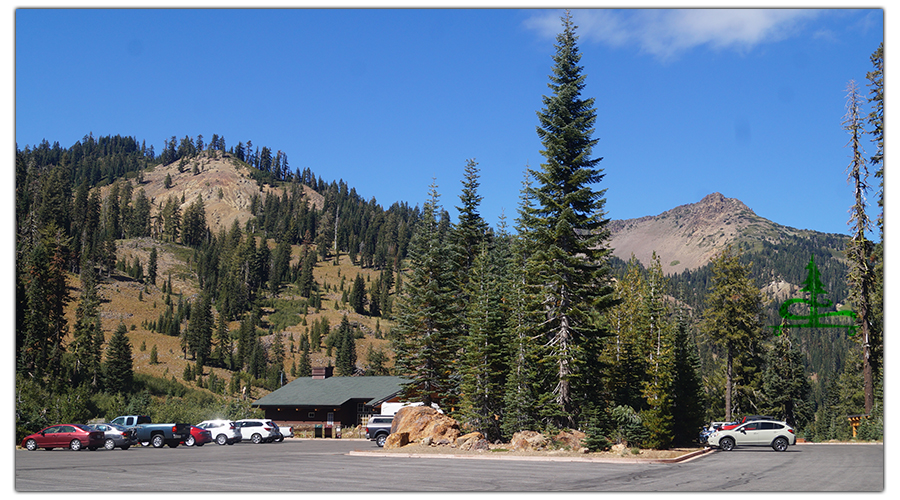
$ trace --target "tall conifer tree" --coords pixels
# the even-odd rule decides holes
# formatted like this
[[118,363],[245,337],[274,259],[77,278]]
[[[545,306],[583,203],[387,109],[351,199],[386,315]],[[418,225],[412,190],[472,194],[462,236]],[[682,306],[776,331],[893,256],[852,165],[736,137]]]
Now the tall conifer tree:
[[750,276],[750,270],[740,262],[738,253],[729,246],[713,259],[713,275],[703,315],[702,329],[705,335],[724,350],[726,383],[725,394],[725,420],[730,422],[734,405],[733,396],[737,379],[735,362],[752,352],[762,335],[762,294]]
[[411,380],[404,387],[404,398],[410,401],[420,401],[427,406],[438,400],[452,399],[458,373],[453,372],[455,354],[451,348],[458,333],[457,327],[460,314],[460,306],[455,296],[456,291],[454,262],[447,244],[447,224],[438,219],[441,210],[436,185],[432,184],[419,226],[410,243],[410,264],[397,301],[397,322],[394,348],[396,355],[395,371],[400,375]]
[[539,170],[531,171],[537,184],[530,190],[536,204],[530,208],[528,234],[534,250],[526,268],[532,285],[541,286],[542,308],[546,316],[542,328],[547,350],[547,361],[554,366],[552,376],[555,381],[553,394],[558,413],[552,418],[558,426],[576,427],[585,387],[595,383],[600,374],[583,372],[597,356],[594,339],[607,335],[595,320],[595,315],[613,304],[610,269],[608,265],[608,220],[604,211],[604,190],[594,190],[604,176],[598,165],[601,158],[592,158],[592,151],[598,140],[592,137],[596,115],[593,98],[583,99],[581,94],[585,86],[577,43],[576,27],[569,12],[562,18],[563,30],[557,37],[556,52],[553,58],[555,65],[548,85],[553,93],[543,97],[544,108],[538,112],[539,124],[537,131],[543,147],[544,162]]
[[851,239],[847,244],[846,253],[849,264],[848,279],[850,286],[850,299],[857,317],[859,340],[863,350],[863,379],[865,394],[865,412],[870,413],[874,404],[874,379],[872,365],[872,353],[871,297],[875,284],[874,271],[870,261],[873,251],[873,243],[868,239],[866,233],[871,229],[871,222],[866,213],[866,194],[868,190],[868,165],[863,156],[862,137],[865,133],[860,110],[861,106],[861,97],[855,82],[850,80],[847,90],[847,113],[844,120],[844,129],[850,134],[851,138],[848,144],[852,151],[851,162],[848,168],[848,179],[854,191],[854,202],[850,211]]

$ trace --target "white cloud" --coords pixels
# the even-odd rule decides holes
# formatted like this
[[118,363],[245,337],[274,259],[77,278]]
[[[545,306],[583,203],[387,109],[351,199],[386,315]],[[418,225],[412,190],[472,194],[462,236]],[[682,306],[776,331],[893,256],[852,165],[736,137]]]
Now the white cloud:
[[[572,14],[582,41],[598,42],[617,47],[631,45],[662,60],[676,58],[685,51],[696,47],[705,46],[715,50],[731,50],[746,52],[761,44],[775,42],[797,34],[797,30],[803,22],[819,15],[821,11],[810,9],[689,9],[573,10]],[[526,27],[533,29],[542,36],[554,37],[561,30],[560,12],[544,12],[526,21]]]

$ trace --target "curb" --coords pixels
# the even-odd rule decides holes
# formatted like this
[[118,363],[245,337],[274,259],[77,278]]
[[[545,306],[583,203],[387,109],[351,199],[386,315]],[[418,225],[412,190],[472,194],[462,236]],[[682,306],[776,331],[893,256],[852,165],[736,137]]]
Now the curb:
[[574,457],[554,456],[521,456],[499,455],[465,455],[437,453],[433,454],[411,453],[393,453],[362,451],[352,451],[347,454],[353,456],[413,458],[458,459],[487,460],[508,460],[554,462],[578,462],[601,463],[636,464],[669,464],[689,461],[714,451],[713,447],[689,453],[675,458],[661,459],[617,458]]

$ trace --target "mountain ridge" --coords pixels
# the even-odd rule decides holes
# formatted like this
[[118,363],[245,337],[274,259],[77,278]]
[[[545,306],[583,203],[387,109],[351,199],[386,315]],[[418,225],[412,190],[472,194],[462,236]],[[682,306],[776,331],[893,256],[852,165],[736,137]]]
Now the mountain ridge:
[[650,264],[654,251],[659,258],[665,274],[670,275],[700,268],[706,265],[722,250],[729,245],[746,242],[752,245],[764,242],[777,243],[784,241],[788,237],[811,237],[822,232],[807,230],[800,230],[779,224],[759,216],[748,206],[736,198],[728,198],[717,191],[706,196],[698,202],[681,205],[654,216],[610,221],[608,227],[610,234],[609,244],[615,256],[627,262],[632,255],[646,267]]

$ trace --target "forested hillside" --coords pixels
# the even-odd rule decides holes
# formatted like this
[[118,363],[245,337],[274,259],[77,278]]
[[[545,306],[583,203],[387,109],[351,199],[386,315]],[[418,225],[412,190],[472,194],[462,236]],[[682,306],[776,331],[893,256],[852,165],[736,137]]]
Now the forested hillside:
[[[158,156],[132,138],[87,136],[68,149],[46,143],[16,151],[17,276],[16,283],[17,372],[23,381],[49,380],[48,392],[65,394],[80,386],[89,393],[119,392],[126,386],[130,395],[184,393],[195,387],[227,398],[246,402],[299,376],[308,375],[312,365],[334,365],[340,375],[388,373],[392,360],[385,332],[390,331],[393,289],[419,210],[399,202],[384,210],[374,199],[364,200],[342,181],[327,183],[308,170],[288,172],[283,153],[267,164],[265,152],[252,155],[224,149],[222,138],[203,146],[202,137],[182,139],[180,147]],[[125,382],[110,379],[108,346],[120,328],[131,341],[134,377]],[[120,412],[121,408],[84,407],[80,413]],[[140,396],[135,404],[147,405],[152,400]]]

